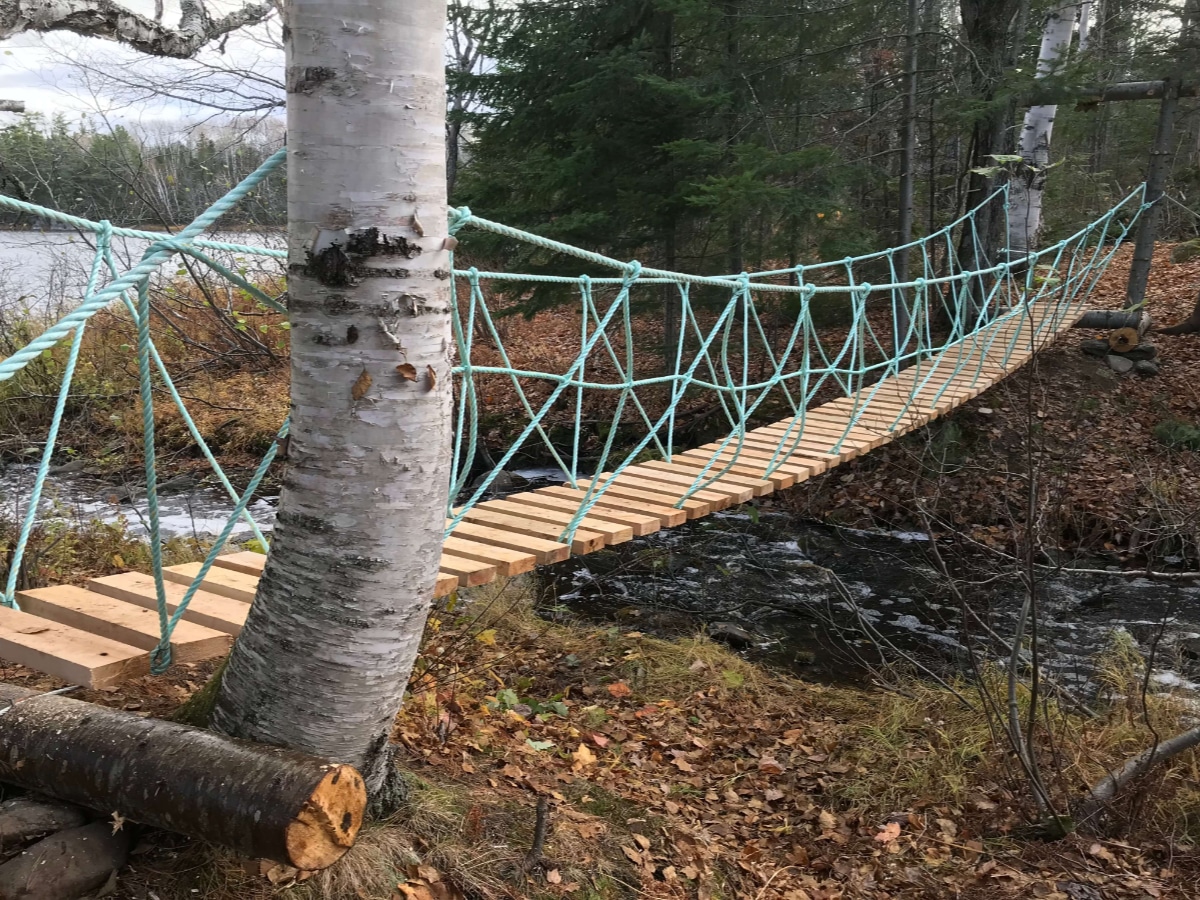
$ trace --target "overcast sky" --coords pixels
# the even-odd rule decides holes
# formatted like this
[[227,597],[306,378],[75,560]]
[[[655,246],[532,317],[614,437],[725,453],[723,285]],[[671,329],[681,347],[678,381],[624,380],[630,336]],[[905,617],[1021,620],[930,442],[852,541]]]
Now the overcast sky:
[[[157,131],[214,114],[178,99],[150,98],[135,83],[168,84],[185,75],[196,79],[202,68],[186,61],[152,59],[115,43],[63,33],[41,35],[26,33],[0,43],[0,99],[25,101],[27,111],[51,116],[60,112],[76,119],[82,114],[101,115],[111,121]],[[283,53],[270,41],[270,29],[261,27],[231,36],[222,55],[214,48],[202,52],[201,61],[217,67],[240,67],[275,79],[282,77]],[[122,5],[145,15],[153,15],[154,0],[122,0]],[[217,16],[241,4],[227,0],[212,0],[210,10]],[[178,22],[178,6],[176,0],[166,0],[164,22]],[[99,73],[111,72],[135,85],[116,85]],[[260,98],[271,95],[270,87],[256,82],[252,88]],[[208,84],[231,84],[229,76],[208,76]],[[14,115],[0,113],[0,126],[16,120]]]

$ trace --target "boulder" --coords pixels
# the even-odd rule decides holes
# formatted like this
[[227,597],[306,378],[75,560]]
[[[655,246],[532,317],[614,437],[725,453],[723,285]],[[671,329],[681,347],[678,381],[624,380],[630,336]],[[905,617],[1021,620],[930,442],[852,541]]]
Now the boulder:
[[56,833],[36,843],[19,855],[0,866],[0,897],[4,900],[74,900],[105,885],[125,864],[129,850],[128,832],[124,829],[115,832],[112,822],[102,821]]
[[1160,367],[1154,360],[1139,360],[1134,365],[1134,371],[1143,376],[1157,376],[1160,372]]
[[752,646],[756,641],[756,636],[745,629],[731,622],[723,621],[709,623],[707,631],[710,638],[727,644],[732,647],[741,648]]
[[0,851],[4,851],[50,833],[80,826],[87,822],[89,816],[82,808],[52,799],[28,796],[17,798],[0,803]]
[[1142,342],[1133,348],[1120,354],[1126,358],[1136,361],[1154,359],[1157,355],[1157,348],[1154,344],[1147,342]]
[[1135,363],[1134,361],[1119,355],[1114,354],[1110,354],[1104,359],[1111,370],[1120,374],[1125,374],[1133,370]]
[[1083,353],[1098,358],[1102,358],[1106,356],[1111,352],[1107,341],[1100,339],[1088,339],[1080,343],[1080,348]]

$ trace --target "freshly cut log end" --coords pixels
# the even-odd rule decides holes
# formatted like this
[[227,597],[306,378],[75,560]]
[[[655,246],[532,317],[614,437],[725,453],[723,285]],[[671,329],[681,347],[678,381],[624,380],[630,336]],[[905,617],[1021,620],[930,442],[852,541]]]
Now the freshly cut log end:
[[1109,347],[1115,352],[1121,353],[1131,350],[1138,345],[1140,338],[1137,328],[1125,327],[1116,329],[1109,334],[1108,339]]
[[367,796],[363,779],[352,766],[339,765],[327,773],[296,817],[287,827],[285,841],[291,864],[297,868],[307,870],[323,869],[337,861],[354,843],[362,825]]
[[0,719],[0,780],[90,809],[116,812],[129,820],[226,845],[252,858],[265,858],[311,871],[333,864],[355,842],[367,801],[364,780],[352,767],[301,753],[236,739],[162,720],[150,719],[57,695],[41,694],[0,682],[0,709],[12,704]]

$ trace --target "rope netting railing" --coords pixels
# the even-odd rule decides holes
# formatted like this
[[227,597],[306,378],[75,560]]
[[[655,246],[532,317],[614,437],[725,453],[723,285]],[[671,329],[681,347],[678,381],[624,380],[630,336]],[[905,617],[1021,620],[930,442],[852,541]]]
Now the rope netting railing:
[[[869,408],[880,379],[911,369],[917,373],[911,402],[927,402],[927,388],[971,370],[982,342],[997,340],[995,323],[1041,310],[1034,332],[1049,328],[1094,285],[1144,206],[1141,188],[1081,231],[1032,255],[992,264],[963,265],[957,246],[983,246],[982,236],[962,242],[963,230],[975,231],[975,212],[907,246],[908,271],[898,272],[901,247],[843,260],[756,273],[702,276],[650,268],[570,246],[475,216],[465,208],[451,212],[451,234],[476,228],[579,261],[597,273],[574,276],[532,275],[453,268],[456,416],[447,535],[475,504],[495,493],[501,476],[518,458],[552,463],[573,486],[587,480],[582,503],[561,534],[567,542],[608,485],[589,476],[609,472],[615,476],[649,455],[668,461],[700,433],[720,440],[720,448],[686,491],[680,504],[737,464],[748,428],[767,417],[791,419],[772,456],[768,472],[785,463],[804,437],[804,411],[823,397],[857,397],[846,435]],[[1,383],[61,343],[68,347],[50,424],[13,548],[0,602],[15,609],[18,574],[39,514],[89,319],[113,304],[120,304],[134,326],[142,422],[146,515],[161,640],[152,653],[152,672],[163,672],[170,665],[170,637],[240,520],[265,548],[268,541],[248,509],[289,428],[286,419],[243,491],[236,490],[192,416],[154,341],[150,278],[178,254],[195,261],[270,308],[286,313],[286,307],[213,256],[223,252],[286,261],[286,251],[210,239],[203,234],[286,160],[282,149],[178,234],[166,234],[94,222],[0,195],[0,207],[35,215],[92,238],[94,252],[82,302],[0,363]],[[155,400],[165,392],[233,507],[192,582],[171,611],[164,584],[155,430]],[[539,338],[510,340],[512,309],[531,289],[548,286],[568,294],[553,314],[558,342],[550,355]],[[122,272],[112,251],[114,236],[148,242],[140,263]],[[670,307],[677,327],[657,334],[649,308]],[[1018,349],[1016,333],[998,349],[1003,363]],[[506,423],[519,416],[519,427],[495,425],[498,404]]]

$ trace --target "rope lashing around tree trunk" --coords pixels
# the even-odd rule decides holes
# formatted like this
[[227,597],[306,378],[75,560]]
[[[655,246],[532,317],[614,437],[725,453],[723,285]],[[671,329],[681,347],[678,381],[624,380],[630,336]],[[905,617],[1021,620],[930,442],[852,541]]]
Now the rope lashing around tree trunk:
[[[853,397],[853,413],[831,450],[835,454],[871,407],[885,377],[911,369],[916,377],[904,410],[881,413],[897,425],[916,403],[935,403],[961,374],[982,378],[982,357],[996,348],[999,322],[1027,317],[1033,303],[1048,311],[1025,342],[1058,325],[1068,306],[1089,292],[1146,206],[1141,187],[1095,221],[1050,247],[996,264],[982,257],[978,239],[973,267],[959,261],[956,234],[974,228],[976,210],[908,246],[910,269],[897,272],[894,248],[845,259],[753,273],[698,275],[653,268],[589,251],[476,216],[466,207],[450,211],[450,234],[474,228],[601,270],[575,276],[452,269],[456,397],[448,535],[518,456],[539,445],[573,486],[584,475],[612,470],[608,481],[592,480],[560,538],[567,543],[613,479],[647,455],[673,460],[680,413],[704,396],[716,410],[707,425],[721,434],[717,448],[676,503],[677,507],[738,465],[753,418],[778,408],[793,418],[770,453],[766,474],[776,472],[800,446],[805,434],[806,411],[821,391]],[[243,492],[235,490],[200,432],[155,345],[151,325],[150,278],[177,254],[195,261],[269,309],[287,309],[215,255],[257,256],[284,263],[288,252],[204,238],[202,234],[283,163],[287,152],[280,150],[176,235],[112,226],[0,195],[0,207],[33,215],[94,237],[94,255],[81,303],[0,363],[0,382],[9,380],[71,336],[51,421],[10,562],[1,602],[13,608],[19,571],[38,517],[89,318],[119,299],[135,328],[149,540],[161,641],[151,653],[152,671],[161,674],[171,663],[170,637],[239,521],[245,521],[264,549],[268,544],[248,508],[289,429],[286,419]],[[170,612],[165,589],[155,441],[155,375],[234,507],[176,607]],[[563,286],[578,298],[578,351],[562,372],[516,368],[505,345],[499,299],[545,285]],[[636,292],[648,286],[668,286],[678,305],[678,335],[664,365],[648,368],[637,341],[646,332]],[[498,460],[472,482],[476,458],[482,453],[481,409],[500,385],[510,389],[526,422]],[[149,242],[140,263],[122,273],[113,254],[114,237]],[[822,334],[818,319],[829,306],[849,321]],[[1013,328],[997,356],[1003,366],[1019,348],[1020,331]],[[598,391],[606,420],[589,421],[586,399]],[[636,428],[636,439],[622,438],[621,428]],[[939,338],[934,323],[939,317],[948,326]],[[859,276],[863,271],[883,278],[878,284]],[[780,321],[787,323],[785,334],[773,334]],[[927,362],[941,353],[937,371]]]

